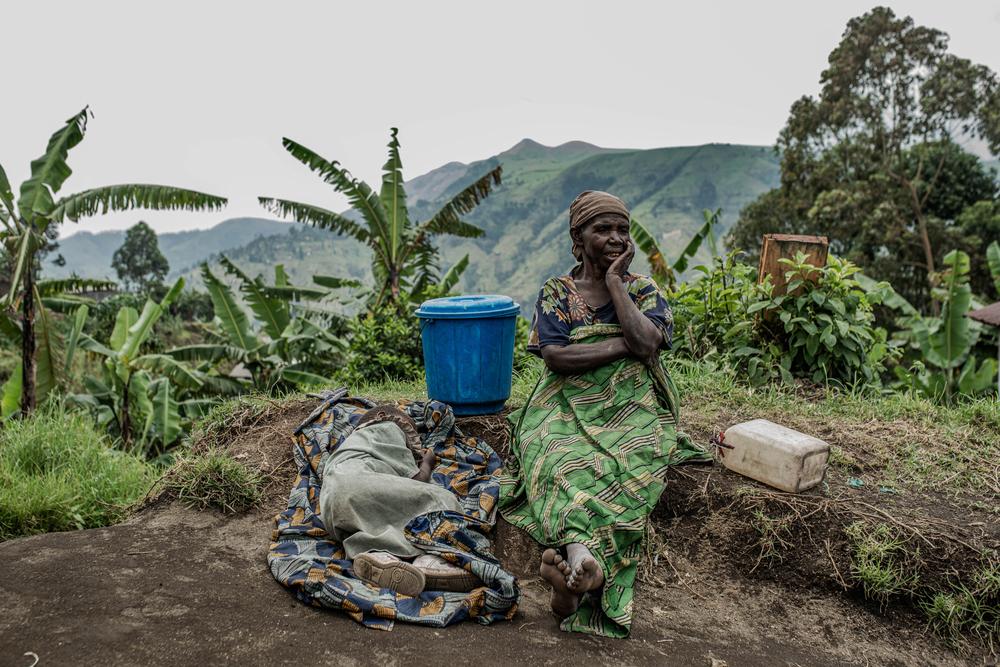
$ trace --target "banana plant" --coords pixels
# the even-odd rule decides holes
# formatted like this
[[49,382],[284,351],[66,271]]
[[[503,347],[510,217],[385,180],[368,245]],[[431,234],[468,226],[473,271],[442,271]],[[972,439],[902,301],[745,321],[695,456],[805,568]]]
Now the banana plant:
[[690,259],[697,253],[703,243],[707,240],[712,259],[719,256],[715,231],[721,220],[722,208],[713,212],[707,209],[702,212],[704,222],[673,263],[669,263],[652,234],[637,220],[631,219],[631,234],[638,249],[645,254],[650,265],[652,278],[659,284],[671,292],[675,291],[677,283],[677,276],[687,270]]
[[83,333],[78,334],[79,347],[103,358],[103,377],[84,377],[84,384],[88,393],[70,395],[70,403],[88,408],[94,413],[99,424],[118,436],[125,448],[148,455],[156,449],[161,451],[174,444],[185,430],[190,418],[203,412],[204,399],[199,396],[205,383],[204,374],[167,354],[142,354],[141,350],[157,322],[183,287],[183,279],[179,279],[159,303],[148,298],[141,313],[129,306],[119,309],[110,339],[104,344]]
[[[71,278],[58,280],[41,280],[34,284],[36,353],[35,387],[37,400],[42,400],[58,388],[64,387],[66,379],[71,376],[72,366],[79,343],[82,330],[94,301],[86,296],[86,292],[114,290],[115,283],[108,281]],[[0,392],[0,420],[5,421],[20,412],[23,395],[22,363],[20,360]],[[23,333],[21,323],[4,313],[0,313],[0,330],[8,340],[19,346],[23,343]],[[56,321],[61,317],[55,313],[63,314],[69,317],[69,330]]]
[[970,261],[968,254],[954,249],[943,258],[944,269],[938,276],[938,286],[932,290],[932,297],[940,306],[938,315],[923,315],[886,283],[875,283],[867,278],[859,281],[867,291],[879,290],[883,295],[883,304],[900,313],[895,323],[899,328],[893,335],[894,344],[906,347],[917,354],[917,358],[910,368],[898,365],[894,370],[900,383],[932,399],[950,402],[958,395],[976,395],[991,389],[998,370],[997,361],[989,357],[980,361],[974,351],[984,328],[978,323],[965,316],[976,305],[969,284]]
[[31,163],[31,177],[22,183],[16,205],[11,185],[4,170],[0,165],[0,243],[10,259],[12,267],[8,292],[0,301],[5,308],[20,310],[21,348],[21,413],[27,415],[34,409],[41,387],[36,386],[36,365],[40,368],[42,362],[35,356],[45,351],[39,344],[36,323],[38,316],[38,293],[35,287],[39,253],[44,247],[57,226],[67,219],[74,222],[93,215],[139,208],[156,209],[217,210],[226,204],[225,198],[163,185],[125,184],[93,188],[54,199],[72,172],[67,162],[69,151],[83,140],[91,113],[86,106],[52,135],[43,154]]
[[470,238],[482,236],[483,230],[462,220],[461,216],[470,212],[501,183],[502,166],[497,166],[458,193],[436,213],[424,222],[412,221],[408,215],[396,127],[392,128],[387,160],[383,167],[382,187],[377,193],[365,182],[354,177],[336,161],[326,160],[311,150],[287,138],[282,139],[285,149],[338,192],[347,196],[351,205],[361,218],[359,222],[318,206],[273,197],[259,197],[260,204],[272,214],[350,236],[369,246],[373,252],[373,270],[377,283],[371,305],[376,309],[386,301],[398,305],[408,300],[406,292],[413,292],[413,286],[436,284],[438,251],[431,242],[434,236],[445,234]]
[[[226,272],[238,280],[241,293],[254,317],[250,317],[240,305],[230,287],[213,273],[207,263],[202,265],[201,276],[212,301],[217,325],[214,343],[178,348],[167,353],[173,357],[228,359],[242,364],[250,373],[256,388],[266,391],[281,383],[302,386],[327,383],[334,371],[341,366],[346,344],[334,331],[338,327],[330,327],[328,318],[338,316],[329,312],[320,313],[307,304],[332,297],[336,288],[360,286],[358,282],[329,276],[314,276],[317,287],[296,286],[289,282],[281,264],[276,267],[274,285],[267,285],[260,277],[252,278],[226,257],[221,257],[221,263]],[[313,320],[321,315],[328,320],[321,323]],[[254,319],[260,325],[254,328]]]
[[986,256],[988,265],[997,295],[1000,297],[1000,243],[993,241],[987,248]]

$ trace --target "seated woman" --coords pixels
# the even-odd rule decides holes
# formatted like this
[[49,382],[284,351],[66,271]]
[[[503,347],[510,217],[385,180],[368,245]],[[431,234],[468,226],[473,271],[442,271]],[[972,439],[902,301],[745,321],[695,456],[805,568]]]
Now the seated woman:
[[570,208],[570,234],[577,265],[568,275],[549,279],[542,287],[535,310],[528,350],[541,355],[546,367],[512,434],[512,458],[501,481],[500,511],[505,518],[545,546],[539,572],[552,586],[551,610],[562,619],[561,629],[617,637],[627,637],[631,623],[633,588],[648,516],[663,491],[665,471],[671,464],[708,456],[676,430],[678,403],[676,391],[658,357],[670,345],[673,314],[653,280],[627,271],[636,251],[630,236],[630,212],[622,201],[609,193],[588,191],[576,197]]
[[329,534],[342,543],[347,558],[354,560],[354,572],[361,579],[399,593],[414,596],[425,590],[468,591],[480,584],[474,575],[431,554],[427,554],[406,539],[403,527],[419,514],[446,510],[463,512],[451,491],[430,482],[436,458],[433,449],[423,449],[414,421],[396,407],[383,405],[373,408],[363,415],[352,433],[332,453],[325,465],[320,496],[320,513]]

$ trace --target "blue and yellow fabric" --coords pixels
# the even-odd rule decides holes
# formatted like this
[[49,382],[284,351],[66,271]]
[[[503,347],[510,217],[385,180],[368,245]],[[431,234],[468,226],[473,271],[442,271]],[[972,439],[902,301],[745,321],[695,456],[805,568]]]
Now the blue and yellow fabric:
[[425,591],[416,598],[376,587],[357,578],[339,543],[328,534],[319,515],[319,499],[325,460],[353,430],[360,417],[376,403],[364,398],[348,396],[345,389],[320,393],[321,403],[293,434],[293,453],[298,472],[285,511],[277,515],[267,562],[274,577],[308,605],[341,610],[366,627],[391,630],[395,620],[441,627],[469,619],[485,624],[514,617],[520,594],[516,577],[503,569],[492,553],[488,534],[494,525],[499,492],[500,458],[484,440],[464,436],[456,426],[451,409],[444,403],[399,401],[398,406],[416,421],[424,446],[433,448],[439,460],[431,481],[454,492],[464,512],[434,512],[415,517],[405,528],[407,539],[428,553],[433,553],[475,574],[484,584],[468,593]]

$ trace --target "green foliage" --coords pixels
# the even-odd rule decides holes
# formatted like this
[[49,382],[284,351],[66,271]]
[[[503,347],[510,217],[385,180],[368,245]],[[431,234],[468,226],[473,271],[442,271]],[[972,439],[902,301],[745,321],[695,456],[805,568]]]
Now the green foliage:
[[190,426],[190,419],[202,413],[201,399],[215,391],[216,387],[211,381],[218,380],[208,368],[196,369],[186,362],[164,354],[142,352],[157,322],[182,289],[184,281],[180,278],[159,303],[147,298],[141,313],[131,306],[121,306],[106,346],[85,333],[79,336],[81,348],[103,359],[102,377],[86,377],[83,382],[86,392],[70,395],[71,402],[92,411],[99,426],[107,428],[110,434],[120,440],[123,448],[150,456],[162,453],[177,442]]
[[143,496],[153,479],[153,469],[139,457],[109,448],[106,440],[86,415],[67,412],[58,405],[49,403],[28,419],[10,421],[0,432],[0,540],[36,533],[103,526],[120,520],[128,507]]
[[[992,390],[997,372],[997,362],[991,356],[981,359],[975,354],[975,348],[984,327],[965,316],[972,307],[972,295],[969,283],[969,256],[961,251],[952,251],[946,255],[943,262],[945,269],[936,278],[938,285],[931,294],[939,307],[940,316],[921,315],[897,293],[887,303],[903,314],[897,318],[898,329],[894,335],[894,344],[910,352],[910,366],[900,365],[893,369],[901,384],[935,400],[953,401],[959,395],[967,396],[981,394]],[[886,284],[879,291],[892,294],[894,290]]]
[[[223,358],[244,364],[257,390],[270,391],[279,386],[309,386],[326,383],[343,364],[343,355],[346,345],[340,334],[343,328],[340,316],[333,312],[308,305],[303,301],[320,302],[333,296],[332,289],[302,287],[289,284],[282,265],[275,266],[275,285],[267,285],[260,277],[252,278],[223,256],[223,265],[229,274],[239,280],[242,294],[261,324],[259,332],[254,330],[251,319],[238,303],[230,287],[215,276],[206,263],[202,268],[202,277],[213,303],[217,327],[207,328],[219,341],[213,345],[190,346],[170,352],[177,358],[198,358],[213,362]],[[323,276],[323,283],[351,285],[351,281],[336,282],[334,278]]]
[[359,222],[320,207],[287,200],[260,197],[260,204],[274,214],[350,236],[370,247],[373,252],[372,268],[377,284],[370,304],[376,308],[386,303],[393,305],[421,296],[425,287],[437,283],[438,250],[430,243],[436,235],[449,235],[466,238],[481,236],[483,230],[462,220],[461,216],[469,213],[500,184],[502,168],[497,166],[456,194],[426,221],[421,223],[411,220],[407,207],[396,128],[392,127],[388,159],[384,166],[381,191],[377,193],[366,183],[354,177],[336,161],[328,161],[304,146],[286,138],[282,142],[287,151],[340,193],[346,195],[351,205],[361,218]]
[[673,264],[669,264],[655,239],[642,224],[633,219],[631,223],[631,232],[637,248],[646,255],[651,271],[651,277],[659,284],[671,292],[675,290],[678,275],[685,272],[692,257],[697,253],[703,242],[707,240],[713,259],[719,255],[714,231],[720,224],[722,208],[712,212],[706,209],[703,213],[704,223],[687,244]]
[[161,285],[169,270],[169,263],[160,251],[156,233],[144,222],[139,222],[128,230],[123,244],[115,252],[112,259],[112,265],[121,281],[125,284],[126,288],[145,294],[154,286]]
[[773,381],[790,382],[797,377],[820,383],[835,383],[851,386],[859,384],[877,388],[889,351],[885,343],[885,332],[875,327],[871,303],[877,296],[868,295],[852,277],[857,267],[833,257],[827,266],[818,269],[808,264],[801,254],[795,261],[785,260],[788,294],[772,296],[770,280],[758,285],[756,268],[737,260],[737,252],[714,260],[712,269],[695,267],[703,275],[696,282],[679,285],[673,304],[675,323],[675,349],[678,354],[698,359],[711,359],[736,371],[754,386]]
[[164,488],[175,493],[180,501],[199,510],[214,508],[227,513],[243,512],[253,508],[261,502],[266,481],[260,472],[234,459],[230,453],[215,448],[204,452],[187,455],[179,459],[164,478]]
[[767,289],[757,285],[757,273],[754,268],[738,259],[738,253],[732,252],[724,257],[715,259],[711,269],[699,265],[694,269],[702,275],[697,280],[679,285],[672,302],[675,325],[674,348],[676,354],[697,359],[724,356],[728,349],[738,350],[750,346],[758,340],[755,330],[756,319],[748,312],[752,304],[764,303],[769,293]]
[[[1000,229],[990,230],[981,220],[957,222],[963,210],[981,200],[995,200],[998,186],[982,163],[955,142],[970,134],[985,140],[994,152],[1000,151],[1000,127],[994,113],[998,84],[995,72],[948,53],[948,35],[897,16],[887,7],[878,7],[850,21],[822,76],[819,96],[805,96],[796,101],[774,149],[781,157],[781,185],[745,208],[729,239],[730,246],[757,251],[763,233],[823,234],[829,238],[833,252],[862,266],[869,276],[888,281],[921,311],[930,305],[931,277],[948,248],[973,249],[1000,238]],[[983,275],[984,264],[976,263],[977,282]]]
[[[72,368],[73,359],[79,345],[81,332],[88,315],[90,300],[81,298],[74,301],[67,301],[66,307],[75,306],[68,331],[57,315],[46,308],[42,293],[63,295],[58,291],[63,288],[72,289],[72,281],[44,281],[34,285],[37,307],[33,331],[36,347],[33,357],[35,364],[35,390],[37,398],[44,399],[57,390],[66,388]],[[0,410],[0,420],[5,421],[16,414],[23,414],[24,401],[23,356],[5,383],[2,392],[2,406]],[[4,330],[17,346],[21,344],[22,328],[4,316]]]
[[[13,265],[7,293],[1,302],[8,307],[20,305],[26,343],[22,357],[22,366],[26,380],[22,384],[21,408],[24,414],[31,413],[36,401],[35,372],[35,330],[36,306],[41,318],[46,317],[40,298],[36,300],[35,275],[38,269],[39,253],[45,249],[47,237],[57,232],[57,225],[67,218],[74,221],[96,214],[140,208],[156,209],[217,210],[226,204],[225,199],[197,192],[159,185],[129,184],[101,187],[66,196],[58,200],[53,199],[72,172],[67,162],[69,151],[83,140],[90,112],[86,107],[52,135],[43,155],[31,162],[31,177],[22,184],[16,208],[5,173],[0,180],[0,202],[6,208],[0,218],[0,243]],[[53,339],[41,340],[37,348],[42,355],[53,354]],[[50,372],[55,368],[43,358],[38,359],[39,373]],[[44,395],[47,380],[41,377],[37,393]],[[49,324],[43,320],[37,331],[44,335]]]
[[1000,296],[1000,243],[993,241],[987,248],[986,254],[992,282],[997,296]]
[[419,320],[407,309],[398,309],[390,305],[384,305],[361,314],[352,322],[348,363],[342,374],[343,380],[352,386],[379,381],[406,381],[420,378],[423,373],[423,361]]
[[[782,259],[778,261],[786,267],[786,294],[773,297],[761,312],[776,318],[781,330],[772,334],[775,339],[783,341],[786,348],[779,360],[779,371],[787,370],[797,377],[808,377],[814,382],[839,381],[848,384],[862,383],[868,386],[880,386],[880,376],[889,353],[885,331],[875,328],[871,304],[878,301],[876,295],[867,295],[859,283],[852,278],[858,267],[832,256],[825,267],[817,269],[808,263],[804,254],[799,254],[794,260]],[[810,276],[817,276],[814,285]]]
[[982,567],[967,581],[955,581],[949,590],[933,592],[928,598],[921,601],[920,606],[928,620],[928,624],[933,632],[955,643],[963,634],[973,635],[985,641],[993,641],[1000,633],[1000,563],[995,554],[986,554],[983,559]]

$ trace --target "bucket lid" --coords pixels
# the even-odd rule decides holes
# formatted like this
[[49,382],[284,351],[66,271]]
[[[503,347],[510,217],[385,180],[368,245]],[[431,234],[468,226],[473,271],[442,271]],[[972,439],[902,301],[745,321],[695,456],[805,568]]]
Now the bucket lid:
[[464,296],[448,297],[433,299],[423,302],[416,312],[417,317],[427,319],[491,318],[496,317],[510,316],[519,312],[519,306],[512,298],[501,295],[462,295]]

